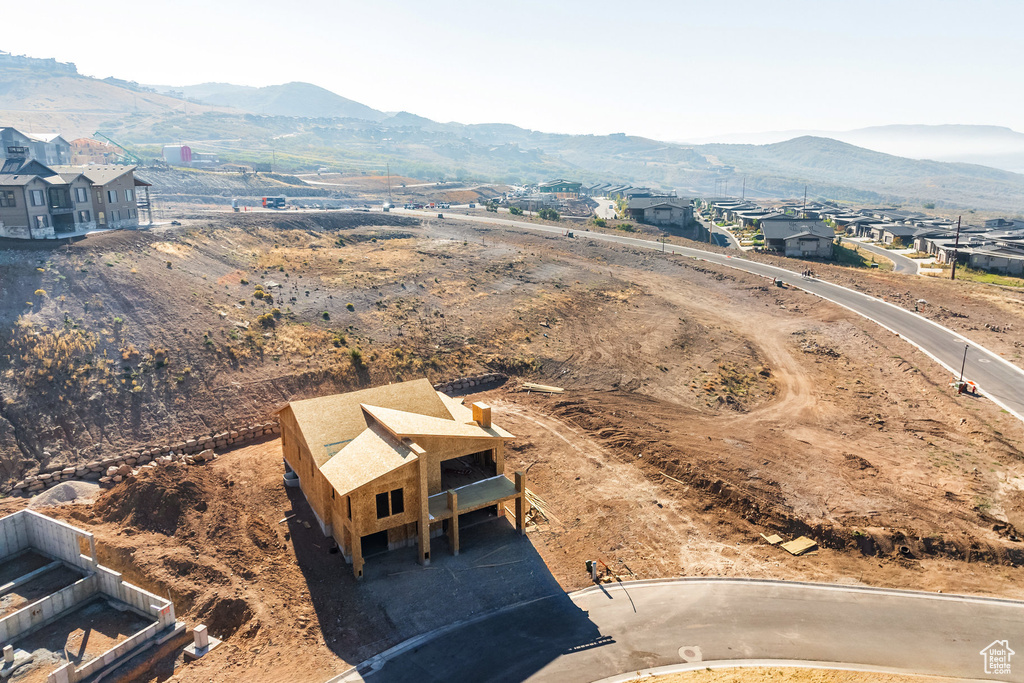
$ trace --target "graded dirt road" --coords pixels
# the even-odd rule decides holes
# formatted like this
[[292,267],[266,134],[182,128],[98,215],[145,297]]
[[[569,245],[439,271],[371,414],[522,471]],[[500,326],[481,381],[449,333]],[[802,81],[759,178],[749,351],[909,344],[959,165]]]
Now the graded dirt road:
[[[813,278],[805,278],[790,270],[730,255],[723,255],[691,248],[662,244],[635,238],[591,232],[587,238],[693,257],[783,282],[844,306],[902,336],[929,355],[949,371],[955,373],[963,366],[963,378],[976,383],[987,396],[1024,422],[1024,370],[961,335],[911,312],[870,296]],[[504,219],[451,215],[454,219],[508,224],[520,228],[560,234],[563,229]]]

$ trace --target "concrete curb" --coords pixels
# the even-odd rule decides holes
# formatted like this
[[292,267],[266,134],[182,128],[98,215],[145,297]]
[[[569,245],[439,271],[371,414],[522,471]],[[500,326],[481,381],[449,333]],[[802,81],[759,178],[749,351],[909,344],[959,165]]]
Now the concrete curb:
[[997,604],[1024,609],[1024,601],[1006,598],[937,593],[916,590],[884,588],[859,585],[833,584],[798,581],[734,577],[666,577],[654,579],[646,579],[597,585],[588,587],[568,594],[572,600],[614,589],[620,590],[649,587],[657,587],[674,584],[684,585],[691,584],[732,584],[745,585],[754,584],[787,588],[796,587],[805,589],[853,593],[857,592],[896,597],[939,600],[985,604]]
[[[698,577],[665,577],[591,586],[565,595],[573,601],[606,591],[636,589],[674,584],[720,584],[761,585],[854,593],[867,593],[898,597],[976,603],[996,604],[1024,608],[1024,601],[990,597],[932,593],[921,591],[777,580],[769,579]],[[560,597],[560,595],[551,595],[510,605],[469,619],[456,622],[410,638],[370,658],[330,679],[325,683],[356,683],[364,680],[363,675],[378,671],[393,657],[429,642],[452,631],[540,601]],[[819,663],[801,660],[788,665],[808,668],[832,668],[859,667],[848,670],[923,675],[909,670],[874,669],[866,665]],[[708,668],[726,668],[734,666],[765,666],[765,664],[735,664],[736,661],[771,662],[770,666],[779,666],[778,662],[788,660],[728,660],[717,665],[705,662],[694,665],[694,669],[678,669],[684,671]],[[655,674],[641,671],[602,679],[599,683],[630,681]],[[689,663],[671,666],[690,666]],[[673,673],[667,670],[662,673]]]
[[911,670],[835,662],[814,662],[799,660],[764,660],[720,660],[709,662],[695,662],[665,666],[620,674],[596,681],[593,683],[627,683],[665,675],[698,671],[762,667],[811,669],[918,676],[925,676],[929,679],[973,682],[979,682],[987,679],[965,679],[960,677],[950,678],[928,674],[919,674]]

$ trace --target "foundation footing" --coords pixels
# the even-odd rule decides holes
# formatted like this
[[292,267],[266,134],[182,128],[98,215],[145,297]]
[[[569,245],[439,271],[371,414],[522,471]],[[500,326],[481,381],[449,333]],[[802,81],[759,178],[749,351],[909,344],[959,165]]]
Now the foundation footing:
[[17,669],[33,661],[34,655],[24,650],[18,649],[13,651],[13,657],[9,662],[6,658],[0,661],[0,679],[6,680],[13,675]]

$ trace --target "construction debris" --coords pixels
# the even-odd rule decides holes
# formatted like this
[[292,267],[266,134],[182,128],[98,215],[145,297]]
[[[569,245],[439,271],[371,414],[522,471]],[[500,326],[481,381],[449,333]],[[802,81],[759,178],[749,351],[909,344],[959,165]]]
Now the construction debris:
[[559,394],[564,392],[564,388],[537,384],[529,382],[524,382],[522,385],[522,389],[526,391],[534,391],[542,393],[548,393]]
[[781,547],[794,556],[799,556],[818,548],[815,541],[805,536],[802,536],[794,540],[782,544]]
[[782,537],[776,534],[774,534],[767,536],[761,532],[761,537],[767,542],[771,545],[777,545],[783,541]]

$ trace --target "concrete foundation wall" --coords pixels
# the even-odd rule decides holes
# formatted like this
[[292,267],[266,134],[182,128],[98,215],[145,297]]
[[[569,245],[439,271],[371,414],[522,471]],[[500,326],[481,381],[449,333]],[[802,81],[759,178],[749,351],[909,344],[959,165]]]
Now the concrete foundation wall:
[[[22,510],[16,515],[25,515],[25,522],[28,533],[28,540],[31,547],[51,557],[59,559],[88,571],[94,571],[97,566],[96,562],[94,540],[92,534],[77,529],[63,522],[42,515],[31,510]],[[82,555],[82,549],[88,549],[88,555]],[[79,544],[80,539],[85,544]]]
[[29,548],[29,542],[28,533],[25,522],[25,516],[20,514],[13,514],[0,519],[0,559],[7,559]]
[[164,629],[158,623],[154,623],[119,644],[76,669],[72,661],[48,675],[47,683],[76,683],[89,677],[117,661],[148,640],[152,639]]
[[86,577],[0,620],[0,643],[6,643],[30,633],[58,619],[65,613],[81,606],[90,600],[105,597],[124,603],[152,620],[151,625],[76,670],[73,663],[66,664],[50,674],[47,680],[56,683],[76,683],[106,667],[156,634],[175,627],[176,620],[173,603],[169,599],[158,596],[122,580],[122,575],[97,563],[93,535],[65,523],[26,509],[0,519],[0,559],[7,559],[25,550],[30,549],[88,571]]
[[129,605],[137,611],[153,618],[161,628],[172,626],[175,622],[175,616],[173,604],[169,599],[158,596],[122,580],[121,574],[101,565],[97,565],[96,574],[100,592]]
[[39,600],[0,620],[0,643],[8,643],[18,637],[22,637],[56,620],[65,612],[77,607],[99,592],[99,583],[95,574],[90,575],[59,591]]

